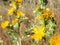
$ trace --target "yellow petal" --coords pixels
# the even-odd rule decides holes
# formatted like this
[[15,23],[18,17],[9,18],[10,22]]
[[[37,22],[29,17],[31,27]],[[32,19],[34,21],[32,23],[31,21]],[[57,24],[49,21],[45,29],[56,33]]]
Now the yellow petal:
[[2,28],[6,28],[8,26],[9,22],[10,21],[4,21],[1,25]]
[[22,17],[24,16],[24,13],[20,11],[21,12],[17,12],[17,16]]
[[24,0],[16,0],[16,2],[22,2]]
[[16,24],[18,22],[18,18],[17,20],[16,18],[12,20],[12,24]]
[[12,15],[15,9],[14,8],[10,8],[8,11],[9,16],[11,13]]

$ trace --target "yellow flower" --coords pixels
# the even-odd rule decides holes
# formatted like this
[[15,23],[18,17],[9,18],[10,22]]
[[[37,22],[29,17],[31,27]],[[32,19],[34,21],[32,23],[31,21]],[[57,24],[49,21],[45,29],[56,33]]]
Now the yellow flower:
[[24,0],[16,0],[16,2],[22,2]]
[[12,1],[11,4],[11,6],[16,7],[16,2]]
[[1,25],[2,28],[6,28],[9,24],[9,21],[4,21]]
[[56,34],[51,38],[49,43],[51,44],[49,45],[60,45],[60,34]]
[[42,40],[42,37],[46,36],[45,35],[45,27],[42,27],[38,26],[40,27],[35,27],[32,32],[35,33],[30,37],[33,38],[35,40]]
[[41,15],[37,16],[38,21],[39,20],[42,20],[43,19],[43,15]]
[[24,16],[24,13],[20,11],[21,12],[17,12],[17,16],[22,17]]
[[16,18],[12,20],[12,24],[16,24],[18,22],[18,18],[17,20]]
[[51,13],[49,8],[46,8],[43,12],[43,13],[48,19],[51,15]]
[[11,13],[12,15],[15,9],[14,8],[10,8],[8,11],[9,16]]

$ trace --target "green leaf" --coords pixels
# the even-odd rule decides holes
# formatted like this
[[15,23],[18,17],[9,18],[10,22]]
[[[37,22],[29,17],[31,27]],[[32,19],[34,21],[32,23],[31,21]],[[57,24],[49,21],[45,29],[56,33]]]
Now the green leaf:
[[55,23],[51,21],[50,20],[49,24],[51,28],[55,28]]
[[40,20],[40,25],[44,27],[45,27],[45,24],[44,20]]
[[38,11],[41,12],[44,10],[40,8],[39,7]]
[[53,31],[51,30],[52,31],[48,31],[47,30],[46,35],[50,37],[53,35]]
[[15,35],[16,32],[13,30],[12,30],[7,33],[10,35]]

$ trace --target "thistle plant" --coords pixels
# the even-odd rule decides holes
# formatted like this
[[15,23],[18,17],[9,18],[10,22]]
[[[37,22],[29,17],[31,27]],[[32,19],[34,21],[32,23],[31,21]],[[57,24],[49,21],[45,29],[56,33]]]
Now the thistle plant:
[[[40,5],[36,7],[35,11],[34,9],[35,19],[39,21],[39,26],[34,28],[33,29],[34,34],[32,35],[33,39],[37,42],[43,40],[44,41],[44,45],[49,45],[49,43],[50,45],[49,40],[51,37],[51,36],[55,35],[54,34],[56,24],[55,20],[54,15],[50,9],[46,7],[45,6],[45,1],[47,0],[39,0],[39,3]],[[47,39],[48,37],[48,41]],[[41,27],[42,27],[42,28],[41,29]],[[38,30],[39,30],[39,31],[38,32]]]
[[[19,8],[22,8],[21,2],[22,2],[22,0],[9,0],[10,1],[10,6],[12,8],[8,9],[8,16],[9,16],[9,20],[6,20],[6,21],[2,22],[1,26],[3,29],[7,29],[5,30],[6,32],[8,31],[8,33],[10,35],[11,41],[17,45],[21,45],[21,36],[20,36],[20,25],[24,19],[26,19],[26,17],[25,17],[25,13],[22,11],[19,10]],[[20,38],[20,42],[18,42],[18,38]],[[8,30],[9,30],[9,31]],[[19,44],[20,43],[20,44]]]
[[[21,40],[27,37],[29,37],[34,40],[32,45],[37,45],[38,42],[43,40],[44,42],[43,41],[44,45],[53,45],[54,44],[54,42],[57,44],[57,43],[54,41],[54,39],[56,40],[54,37],[56,36],[52,37],[54,35],[55,27],[57,25],[55,23],[57,23],[55,22],[55,19],[54,19],[55,17],[54,17],[54,13],[52,13],[52,11],[50,10],[50,8],[45,7],[45,4],[46,4],[46,0],[38,0],[39,1],[38,3],[39,3],[39,6],[37,6],[33,12],[34,13],[34,17],[36,17],[34,18],[34,22],[32,24],[29,25],[29,28],[26,29],[23,36],[21,36],[21,33],[20,33],[20,24],[22,23],[24,19],[28,19],[26,18],[25,13],[19,10],[19,8],[22,8],[21,2],[22,2],[22,0],[9,0],[11,3],[10,3],[10,6],[11,8],[8,10],[9,20],[2,22],[1,26],[3,29],[6,29],[7,34],[8,33],[10,36],[12,42],[15,43],[15,45],[23,45],[21,44]],[[58,38],[59,39],[58,37],[60,37],[60,35],[57,35],[57,37],[56,38]],[[60,43],[58,43],[58,45],[60,45]],[[18,41],[20,39],[20,42]],[[51,39],[51,37],[53,38]],[[47,38],[48,38],[48,41]],[[13,17],[15,17],[13,18]],[[22,38],[22,37],[24,37]],[[51,40],[49,41],[49,40]],[[9,31],[8,30],[9,30]],[[8,31],[8,32],[7,31]],[[58,40],[57,40],[58,41]],[[60,41],[60,40],[59,40]]]

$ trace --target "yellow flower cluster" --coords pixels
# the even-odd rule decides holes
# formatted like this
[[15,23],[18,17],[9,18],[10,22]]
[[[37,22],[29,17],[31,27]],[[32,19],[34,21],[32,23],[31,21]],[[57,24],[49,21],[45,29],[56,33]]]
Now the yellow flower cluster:
[[24,15],[25,14],[21,11],[17,12],[17,14],[18,17],[23,17]]
[[45,8],[47,9],[44,9],[42,14],[38,15],[37,18],[38,20],[42,20],[44,17],[45,15],[46,19],[48,19],[54,17],[54,14],[52,14],[49,8]]
[[13,21],[12,19],[12,24],[16,24],[18,21],[18,19],[16,17]]
[[10,15],[14,13],[13,12],[16,10],[14,8],[10,8],[8,11],[9,16]]
[[16,2],[12,1],[10,5],[14,7],[16,7]]
[[6,28],[9,24],[9,21],[4,21],[1,25],[2,28]]
[[[11,2],[11,6],[12,6],[8,11],[8,15],[13,15],[14,13],[15,16],[22,17],[24,16],[24,13],[22,11],[18,11],[18,9],[15,9],[19,7],[19,4],[23,1],[21,0],[14,0],[12,1]],[[2,28],[6,28],[8,26],[9,22],[10,21],[6,21],[2,23],[1,26]],[[12,20],[12,23],[13,25],[17,23],[19,19],[17,18],[16,18]]]
[[60,45],[60,34],[55,34],[50,40],[50,45]]
[[42,15],[44,15],[48,18],[53,16],[54,17],[54,15],[52,15],[52,14],[49,8],[46,8],[43,12],[44,14]]
[[42,20],[43,19],[43,15],[40,15],[36,17],[38,20]]
[[45,27],[42,27],[41,26],[33,28],[33,31],[31,32],[35,33],[31,36],[34,40],[42,40],[42,37],[46,36],[45,35]]

